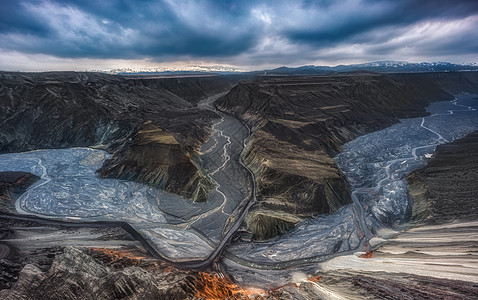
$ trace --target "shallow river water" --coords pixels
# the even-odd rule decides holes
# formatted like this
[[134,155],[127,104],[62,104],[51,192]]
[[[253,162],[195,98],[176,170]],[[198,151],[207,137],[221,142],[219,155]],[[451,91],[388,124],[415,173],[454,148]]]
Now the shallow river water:
[[[239,159],[248,130],[240,121],[231,116],[219,113],[221,118],[214,121],[210,139],[201,147],[198,161],[215,187],[207,201],[203,203],[195,203],[188,199],[142,184],[123,180],[99,178],[96,171],[110,155],[105,151],[89,148],[50,149],[0,155],[0,171],[24,171],[32,173],[42,178],[15,201],[18,213],[48,218],[83,222],[96,221],[126,221],[151,242],[158,252],[168,259],[177,261],[203,259],[212,253],[224,234],[225,228],[238,206],[250,198],[250,176],[240,164]],[[204,108],[210,108],[216,98],[212,97],[200,103]]]

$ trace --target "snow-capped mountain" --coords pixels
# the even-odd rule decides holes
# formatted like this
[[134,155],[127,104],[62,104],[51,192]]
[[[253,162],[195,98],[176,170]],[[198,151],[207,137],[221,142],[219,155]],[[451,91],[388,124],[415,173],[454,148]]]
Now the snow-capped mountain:
[[242,70],[234,67],[218,65],[209,66],[197,65],[188,65],[184,66],[160,67],[148,67],[126,68],[120,68],[108,70],[90,70],[93,72],[98,72],[112,74],[144,74],[165,73],[188,72],[196,72],[200,73],[207,72],[222,73],[226,73],[245,72]]
[[404,61],[375,61],[377,62],[372,62],[360,64],[344,65],[338,65],[333,67],[325,66],[318,66],[310,65],[294,68],[282,67],[267,71],[268,74],[315,74],[335,72],[342,72],[365,71],[385,73],[396,72],[445,72],[478,70],[478,66],[476,63],[470,64],[455,64],[447,62],[430,62],[412,63]]

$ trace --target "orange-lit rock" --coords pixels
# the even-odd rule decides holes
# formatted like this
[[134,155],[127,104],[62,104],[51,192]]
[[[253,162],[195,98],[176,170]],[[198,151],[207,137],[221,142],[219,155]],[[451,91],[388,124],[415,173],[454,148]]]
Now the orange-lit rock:
[[373,257],[374,251],[375,250],[372,250],[368,251],[365,253],[359,256],[360,258],[364,258],[368,259]]
[[94,256],[100,259],[105,262],[113,264],[118,263],[129,265],[137,265],[146,257],[142,256],[135,255],[132,251],[122,250],[117,250],[101,248],[89,248],[89,252]]
[[220,277],[219,275],[200,272],[196,276],[196,292],[195,297],[202,299],[263,299],[262,294],[265,294],[265,291],[258,289],[245,289],[233,283],[229,278],[225,277]]
[[322,276],[312,276],[308,278],[308,281],[313,282],[317,282],[323,278]]

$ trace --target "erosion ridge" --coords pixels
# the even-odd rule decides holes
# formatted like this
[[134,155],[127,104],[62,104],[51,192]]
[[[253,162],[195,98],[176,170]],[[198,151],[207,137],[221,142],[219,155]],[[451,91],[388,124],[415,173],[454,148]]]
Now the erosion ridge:
[[452,221],[459,222],[475,221],[478,214],[478,207],[475,203],[478,193],[476,186],[478,186],[478,167],[476,154],[478,154],[478,130],[464,137],[448,144],[439,145],[436,150],[434,157],[430,160],[426,166],[411,173],[407,178],[409,191],[416,203],[415,208],[415,221],[427,224],[444,224]]
[[[425,107],[432,101],[452,100],[453,96],[440,86],[440,82],[449,81],[446,86],[450,92],[463,91],[470,91],[473,82],[478,82],[475,71],[467,75],[445,74],[393,74],[387,75],[368,73],[355,73],[319,76],[269,77],[265,76],[250,82],[241,82],[226,95],[215,102],[219,109],[235,114],[252,127],[253,135],[248,144],[245,160],[256,176],[258,203],[251,211],[246,221],[247,229],[253,232],[256,239],[266,239],[285,232],[303,218],[331,212],[350,202],[350,193],[346,180],[332,160],[332,156],[338,152],[344,143],[366,133],[387,127],[398,122],[400,118],[414,117],[426,115]],[[441,81],[435,82],[437,75]]]
[[0,172],[0,202],[1,206],[0,211],[8,211],[8,209],[14,209],[14,202],[18,195],[24,193],[29,186],[40,178],[28,172]]
[[167,191],[176,193],[199,202],[207,200],[209,192],[214,186],[206,177],[202,171],[194,162],[191,158],[191,151],[184,151],[175,137],[170,133],[153,124],[148,120],[139,127],[139,131],[131,137],[131,141],[124,144],[117,148],[113,157],[105,162],[98,171],[101,177],[110,177],[149,183],[151,185],[161,187]]
[[2,238],[0,249],[6,249],[7,256],[0,256],[0,298],[5,299],[29,298],[34,299],[89,299],[93,298],[112,299],[127,297],[146,299],[168,298],[175,299],[193,298],[197,286],[196,274],[173,268],[154,259],[123,229],[119,227],[90,227],[66,228],[59,225],[38,224],[35,220],[25,221],[6,218],[2,215],[0,218]]
[[[229,89],[243,77],[239,75],[186,78],[133,78],[95,73],[67,72],[32,73],[18,73],[0,72],[0,110],[3,114],[0,118],[0,153],[17,152],[46,148],[56,148],[97,145],[113,153],[113,157],[100,169],[100,175],[111,177],[134,180],[161,187],[168,191],[201,201],[206,199],[208,191],[212,186],[196,165],[194,152],[207,139],[212,118],[217,117],[212,111],[197,109],[196,104],[199,100]],[[145,136],[144,132],[154,125],[156,132],[150,132]],[[178,141],[173,146],[168,139]],[[170,158],[158,161],[159,156]],[[155,134],[164,138],[152,138]]]

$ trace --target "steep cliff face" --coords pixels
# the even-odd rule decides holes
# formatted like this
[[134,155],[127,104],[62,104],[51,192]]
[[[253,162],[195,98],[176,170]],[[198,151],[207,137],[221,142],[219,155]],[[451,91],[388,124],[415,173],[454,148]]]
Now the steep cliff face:
[[448,144],[439,145],[436,150],[434,157],[430,160],[426,166],[413,172],[407,177],[409,191],[414,201],[414,216],[416,221],[420,221],[426,224],[444,224],[452,221],[457,222],[467,222],[476,221],[478,214],[478,206],[476,202],[478,195],[478,160],[477,156],[478,152],[478,130],[467,136]]
[[27,188],[40,178],[28,172],[17,172],[5,171],[0,173],[0,211],[9,211],[7,212],[15,211],[14,207],[14,203],[17,197],[26,191]]
[[195,148],[208,132],[205,128],[213,114],[207,111],[201,111],[195,107],[195,103],[201,99],[229,89],[241,78],[221,76],[193,78],[133,78],[95,73],[61,72],[43,73],[16,73],[0,72],[0,109],[3,113],[0,117],[0,153],[24,151],[42,148],[55,148],[77,146],[87,146],[111,141],[135,132],[142,123],[149,120],[176,135],[180,143],[188,148]]
[[[161,186],[169,191],[200,200],[205,200],[210,185],[194,162],[194,152],[208,137],[211,119],[216,116],[213,112],[198,109],[195,103],[201,99],[227,90],[241,78],[232,76],[215,76],[191,78],[136,78],[93,73],[62,72],[40,73],[14,73],[0,72],[0,153],[25,151],[35,149],[101,145],[115,156],[102,170],[101,175],[136,180],[155,186]],[[148,120],[152,125],[168,132],[177,141],[174,145],[157,141],[144,142],[144,124]]]
[[469,93],[474,94],[478,94],[478,71],[470,71],[468,72],[450,72],[440,73],[436,72],[428,73],[402,74],[397,74],[389,75],[402,80],[406,80],[410,82],[413,82],[417,80],[421,81],[426,80],[431,81],[438,86],[444,90],[452,94]]
[[100,175],[104,177],[111,177],[148,183],[170,192],[177,193],[185,197],[193,199],[196,201],[206,201],[209,193],[213,186],[203,173],[192,161],[190,153],[183,150],[180,144],[174,136],[153,124],[150,120],[142,125],[140,129],[133,138],[132,142],[119,151],[98,170]]
[[285,233],[304,218],[313,216],[320,213],[328,213],[336,210],[349,202],[348,186],[331,158],[323,151],[307,151],[290,142],[281,140],[269,133],[257,128],[248,143],[246,149],[244,161],[254,173],[257,181],[257,195],[259,202],[250,212],[246,218],[246,227],[254,233],[254,238],[259,240],[266,239]]
[[170,273],[153,265],[143,268],[132,265],[128,267],[119,269],[111,268],[95,259],[82,251],[71,247],[66,247],[61,254],[56,255],[48,269],[42,270],[34,264],[27,264],[22,270],[17,281],[11,289],[0,290],[1,299],[8,299],[192,299],[194,294],[192,279],[184,272]]
[[450,100],[454,98],[428,78],[353,73],[327,76],[265,77],[252,82],[242,82],[215,103],[219,108],[232,113],[241,118],[253,128],[253,134],[248,146],[245,158],[246,162],[256,174],[259,204],[252,210],[246,223],[257,239],[269,238],[284,232],[303,218],[331,212],[350,202],[348,184],[333,161],[332,156],[339,151],[344,143],[360,135],[389,126],[398,122],[398,118],[413,117],[426,114],[425,108],[431,101]]

